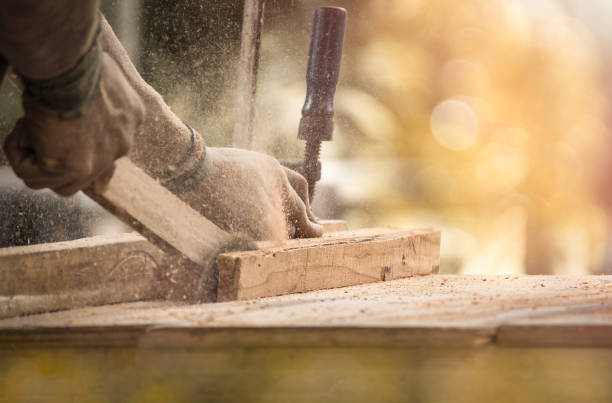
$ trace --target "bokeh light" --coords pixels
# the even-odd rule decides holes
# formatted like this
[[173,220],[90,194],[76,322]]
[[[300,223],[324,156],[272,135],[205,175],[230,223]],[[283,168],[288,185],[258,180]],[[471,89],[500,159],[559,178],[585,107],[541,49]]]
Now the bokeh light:
[[431,125],[433,134],[438,142],[442,145],[452,150],[458,151],[466,149],[473,145],[476,142],[478,134],[478,117],[471,107],[463,102],[455,100],[446,100],[437,105],[433,110],[431,116]]
[[[612,208],[600,202],[607,199],[612,207],[611,175],[612,169],[612,77],[607,68],[612,60],[612,42],[602,14],[612,17],[612,9],[603,2],[540,0],[468,0],[453,4],[442,0],[422,1],[358,2],[346,0],[336,4],[348,8],[349,18],[341,80],[336,101],[336,134],[333,142],[324,144],[324,184],[335,188],[334,218],[347,218],[352,226],[380,225],[437,227],[443,232],[442,271],[465,273],[544,273],[605,272],[612,264]],[[312,11],[324,1],[295,1],[292,5],[278,6],[277,19],[268,26],[268,36],[276,38],[275,48],[267,47],[270,57],[262,60],[262,71],[284,71],[286,83],[303,85]],[[268,113],[278,99],[273,89],[278,83],[278,75],[260,81],[261,113]],[[259,133],[285,132],[287,144],[294,144],[298,114],[280,130],[272,120],[259,121]],[[303,62],[287,68],[286,55]],[[318,203],[319,214],[325,214],[325,203]],[[288,18],[281,17],[288,10],[295,12]],[[325,171],[325,164],[333,164],[334,169]]]

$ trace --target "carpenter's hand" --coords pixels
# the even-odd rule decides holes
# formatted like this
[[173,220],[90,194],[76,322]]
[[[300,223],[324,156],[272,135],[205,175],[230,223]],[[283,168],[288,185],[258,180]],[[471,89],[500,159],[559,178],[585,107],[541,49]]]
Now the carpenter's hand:
[[103,54],[101,80],[84,116],[68,119],[61,119],[56,112],[34,101],[24,103],[25,115],[17,123],[14,129],[5,142],[4,151],[16,174],[32,189],[50,188],[62,196],[71,195],[93,183],[99,189],[103,189],[110,179],[114,170],[114,160],[127,154],[131,145],[134,132],[143,119],[144,107],[139,97],[129,84],[116,64],[107,54]]
[[308,201],[308,189],[306,180],[299,174],[282,166],[273,158],[260,153],[238,149],[209,147],[206,151],[206,162],[203,174],[204,178],[195,188],[180,192],[180,197],[201,213],[223,228],[231,232],[239,232],[244,233],[258,240],[273,239],[278,240],[290,237],[317,237],[322,235],[323,228],[311,214]]

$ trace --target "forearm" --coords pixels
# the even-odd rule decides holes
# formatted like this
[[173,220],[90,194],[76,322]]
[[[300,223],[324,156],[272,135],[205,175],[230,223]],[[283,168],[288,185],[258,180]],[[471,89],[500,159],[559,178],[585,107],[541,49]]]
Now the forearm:
[[128,81],[140,96],[145,106],[145,119],[135,135],[134,144],[130,153],[130,158],[139,166],[151,175],[159,177],[178,176],[188,170],[196,164],[203,151],[204,144],[198,135],[194,146],[192,142],[192,135],[190,130],[171,110],[158,92],[145,82],[129,59],[127,53],[117,38],[107,21],[102,16],[101,21],[101,38],[103,50],[111,55],[123,72]]
[[71,69],[90,46],[98,28],[98,0],[1,0],[0,5],[0,52],[20,75],[33,79],[45,79],[55,77]]

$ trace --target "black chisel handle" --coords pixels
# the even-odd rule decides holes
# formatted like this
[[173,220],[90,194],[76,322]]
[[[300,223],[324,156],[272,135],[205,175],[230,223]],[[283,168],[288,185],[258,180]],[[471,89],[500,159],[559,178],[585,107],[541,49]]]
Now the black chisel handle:
[[332,140],[334,107],[334,97],[339,76],[347,13],[345,9],[338,7],[319,7],[315,12],[307,72],[307,95],[302,111],[302,117],[298,134],[298,139],[309,140],[320,140],[327,141]]

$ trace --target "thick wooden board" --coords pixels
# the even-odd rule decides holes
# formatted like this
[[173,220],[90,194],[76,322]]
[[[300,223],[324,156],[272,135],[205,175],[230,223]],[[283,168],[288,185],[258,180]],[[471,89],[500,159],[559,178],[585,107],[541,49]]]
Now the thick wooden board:
[[[167,255],[137,234],[122,234],[120,235],[88,238],[74,241],[0,249],[0,318],[72,308],[88,305],[99,305],[157,298],[203,302],[216,300],[217,286],[215,271],[211,269],[207,282],[199,268],[192,268],[189,262],[175,256]],[[309,248],[311,255],[316,245],[333,243],[335,238],[344,243],[350,234],[363,237],[364,231],[339,234],[329,233],[318,239],[288,240],[282,247],[273,242],[261,242],[257,245],[268,250],[276,248]],[[393,230],[385,229],[370,233],[384,234]],[[341,225],[334,221],[332,228]]]
[[[612,336],[612,276],[417,276],[400,280],[245,301],[194,305],[180,305],[161,302],[138,302],[0,320],[0,348],[18,345],[65,346],[106,346],[168,348],[220,348],[281,346],[306,347],[375,347],[470,346],[494,345],[509,346],[534,346],[609,347]],[[532,329],[518,328],[528,324]]]
[[222,254],[217,257],[219,278],[217,297],[217,301],[241,300],[347,286],[435,273],[439,270],[440,258],[440,233],[432,230],[419,230],[382,233],[376,230],[336,232],[333,237],[316,240],[299,240],[289,241],[284,245],[267,247],[260,243],[260,250]]
[[167,253],[184,256],[199,265],[208,265],[218,251],[220,244],[229,239],[229,234],[201,215],[137,167],[127,158],[121,158],[116,163],[116,170],[105,192],[97,192],[89,188],[85,193],[110,212],[129,225],[155,245]]
[[135,234],[110,235],[72,241],[10,248],[0,248],[0,318],[9,317],[22,314],[45,312],[91,305],[107,304],[156,298],[161,296],[160,280],[164,275],[163,271],[166,262],[164,253],[141,237]]
[[174,285],[168,288],[166,298],[195,302],[212,301],[216,299],[216,282],[215,259],[221,247],[232,237],[185,203],[132,163],[128,157],[117,160],[115,172],[107,188],[102,192],[92,188],[86,189],[85,193],[104,208],[137,231],[154,245],[165,252],[172,258],[166,266],[167,279]]
[[546,313],[533,317],[521,318],[502,325],[499,330],[497,337],[498,343],[515,347],[526,346],[567,346],[578,347],[601,346],[612,347],[612,293],[607,294],[607,303],[584,304],[560,309],[551,309]]

